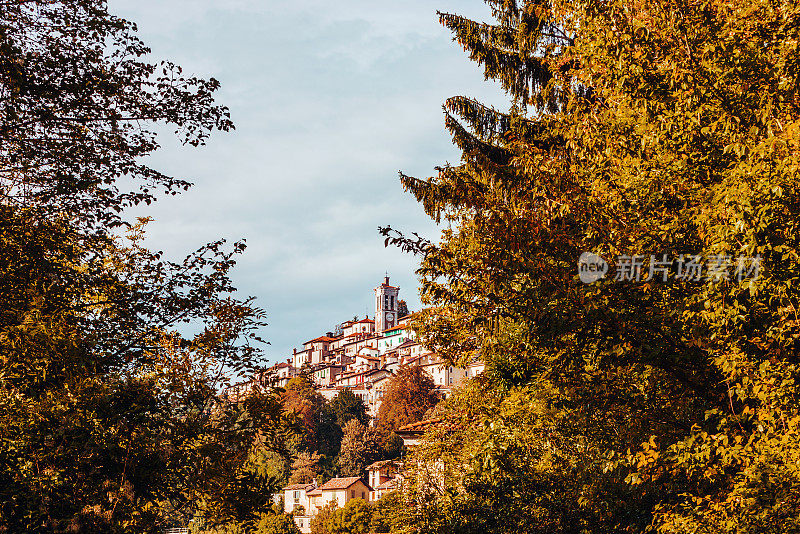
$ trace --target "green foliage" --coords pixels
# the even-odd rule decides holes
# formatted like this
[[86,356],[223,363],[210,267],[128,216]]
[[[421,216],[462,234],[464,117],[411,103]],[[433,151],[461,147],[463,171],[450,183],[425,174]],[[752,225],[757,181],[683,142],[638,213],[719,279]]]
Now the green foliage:
[[254,451],[250,461],[255,472],[262,476],[270,477],[276,480],[279,487],[287,486],[291,470],[291,464],[288,449],[286,453],[282,454],[268,448],[259,448]]
[[[195,518],[211,525],[251,519],[276,486],[276,479],[255,474],[248,465],[254,446],[286,454],[280,444],[290,425],[272,392],[259,391],[245,402],[230,403],[219,395],[236,374],[257,371],[264,314],[250,299],[237,299],[229,275],[245,243],[212,242],[177,262],[142,247],[146,219],[127,222],[123,208],[154,201],[161,190],[174,195],[190,184],[162,174],[142,163],[156,148],[154,123],[171,125],[186,144],[201,146],[211,131],[233,129],[228,110],[213,101],[219,82],[185,75],[174,63],[149,63],[147,47],[135,36],[135,25],[109,14],[104,1],[51,2],[23,0],[0,5],[0,250],[0,494],[0,530],[10,532],[159,532]],[[194,335],[184,334],[188,322]]]
[[368,424],[369,420],[367,413],[367,408],[362,399],[354,394],[350,388],[345,388],[334,397],[329,404],[329,408],[335,417],[336,423],[340,428],[344,429],[349,420],[355,419],[364,425]]
[[253,534],[299,534],[299,530],[291,516],[283,514],[264,514],[260,519]]
[[[512,101],[508,113],[489,108],[465,96],[445,102],[445,124],[463,155],[460,164],[443,166],[427,181],[401,175],[401,181],[434,220],[449,222],[436,244],[383,229],[388,241],[419,254],[422,298],[428,309],[415,318],[416,327],[425,344],[456,365],[481,357],[487,366],[480,384],[447,407],[445,420],[420,448],[406,501],[412,513],[411,527],[420,532],[729,532],[750,533],[792,531],[800,528],[797,442],[800,249],[798,242],[800,151],[800,7],[796,2],[763,0],[558,2],[488,0],[495,22],[483,25],[452,14],[440,14],[440,20],[476,62],[506,89]],[[648,259],[665,254],[762,258],[759,278],[738,278],[732,265],[727,276],[695,282],[679,278],[674,263],[665,281],[647,277]],[[641,282],[614,280],[613,275],[586,285],[576,276],[576,260],[586,250],[612,260],[621,255],[643,255],[645,268]],[[433,468],[446,457],[444,472]]]
[[397,491],[391,491],[372,504],[373,512],[370,527],[370,532],[379,533],[400,532],[406,526],[405,515],[407,509],[406,504],[401,493]]
[[340,477],[363,476],[366,466],[376,460],[381,454],[379,432],[373,427],[366,427],[356,419],[352,419],[345,425],[340,453],[337,459]]
[[296,415],[300,422],[303,430],[301,434],[300,450],[312,451],[317,452],[327,458],[333,458],[338,452],[342,435],[341,429],[336,423],[336,417],[325,400],[316,390],[312,378],[307,374],[301,374],[289,380],[282,395],[282,402],[285,410]]
[[324,527],[327,532],[331,534],[366,534],[370,531],[370,527],[372,519],[372,506],[366,501],[358,498],[349,500],[344,507],[335,509],[327,520],[325,520]]
[[331,501],[318,510],[317,514],[312,517],[310,523],[311,534],[334,534],[327,529],[326,525],[330,522],[333,515],[337,508],[337,501]]

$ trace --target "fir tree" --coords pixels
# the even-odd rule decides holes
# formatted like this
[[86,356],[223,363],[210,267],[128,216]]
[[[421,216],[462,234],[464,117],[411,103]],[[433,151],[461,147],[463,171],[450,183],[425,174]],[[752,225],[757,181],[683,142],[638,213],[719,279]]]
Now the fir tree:
[[[441,167],[427,181],[401,175],[401,181],[433,219],[450,223],[437,243],[383,229],[388,241],[420,254],[423,303],[430,308],[415,318],[423,342],[457,365],[485,359],[484,388],[460,405],[480,431],[462,433],[451,452],[465,451],[456,461],[475,460],[440,493],[413,495],[418,529],[424,532],[552,532],[642,532],[651,527],[663,532],[775,532],[797,528],[798,471],[791,459],[800,448],[795,425],[800,414],[796,400],[798,324],[797,164],[800,7],[796,3],[716,0],[709,2],[554,2],[489,0],[496,24],[483,24],[445,13],[439,18],[489,78],[499,81],[511,98],[506,113],[461,96],[445,103],[445,124],[463,155],[459,165]],[[680,254],[730,260],[727,275],[695,282],[679,275]],[[611,260],[611,277],[584,285],[577,276],[576,261],[587,250]],[[613,279],[624,255],[645,257],[643,280]],[[761,258],[759,278],[737,277],[735,257]],[[648,265],[668,254],[667,280],[647,276]],[[433,434],[430,451],[444,451],[451,434]]]

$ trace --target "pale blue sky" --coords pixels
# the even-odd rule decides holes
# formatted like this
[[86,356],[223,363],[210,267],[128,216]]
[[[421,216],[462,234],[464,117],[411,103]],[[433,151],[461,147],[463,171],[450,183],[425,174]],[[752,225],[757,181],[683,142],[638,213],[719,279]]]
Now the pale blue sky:
[[153,216],[148,244],[176,258],[215,238],[247,239],[248,247],[232,278],[243,295],[254,295],[269,317],[263,336],[272,343],[265,348],[269,362],[282,359],[295,347],[357,314],[372,313],[372,289],[387,271],[413,310],[419,307],[414,258],[394,249],[385,249],[376,227],[387,224],[434,238],[439,233],[410,195],[403,192],[396,177],[398,169],[421,178],[432,174],[434,166],[460,158],[442,124],[441,104],[449,95],[464,94],[505,109],[507,101],[496,85],[484,82],[481,69],[471,62],[436,19],[437,8],[484,20],[490,13],[480,0],[414,0],[405,2],[226,0],[111,0],[110,11],[138,23],[140,36],[153,50],[153,58],[174,60],[188,73],[217,78],[223,84],[217,100],[230,107],[237,131],[216,134],[204,149],[183,148],[170,136],[162,136],[162,149],[151,158],[152,166],[195,183],[191,191],[136,212]]

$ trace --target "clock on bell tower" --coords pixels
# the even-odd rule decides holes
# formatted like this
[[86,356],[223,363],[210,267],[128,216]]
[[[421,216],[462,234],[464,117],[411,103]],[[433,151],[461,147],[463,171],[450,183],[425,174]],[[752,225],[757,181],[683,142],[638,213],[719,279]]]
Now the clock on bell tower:
[[376,332],[379,333],[388,328],[396,326],[398,319],[398,297],[400,287],[390,286],[388,274],[382,284],[375,288],[376,304],[375,314],[376,328]]

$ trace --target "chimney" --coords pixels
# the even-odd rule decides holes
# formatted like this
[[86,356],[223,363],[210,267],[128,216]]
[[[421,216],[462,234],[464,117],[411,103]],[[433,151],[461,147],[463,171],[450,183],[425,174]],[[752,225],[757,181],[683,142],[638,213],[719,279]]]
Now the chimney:
[[329,337],[334,337],[334,333],[329,331],[330,332],[326,332],[326,336]]
[[297,351],[297,350],[295,347],[293,350],[293,355],[296,355]]

